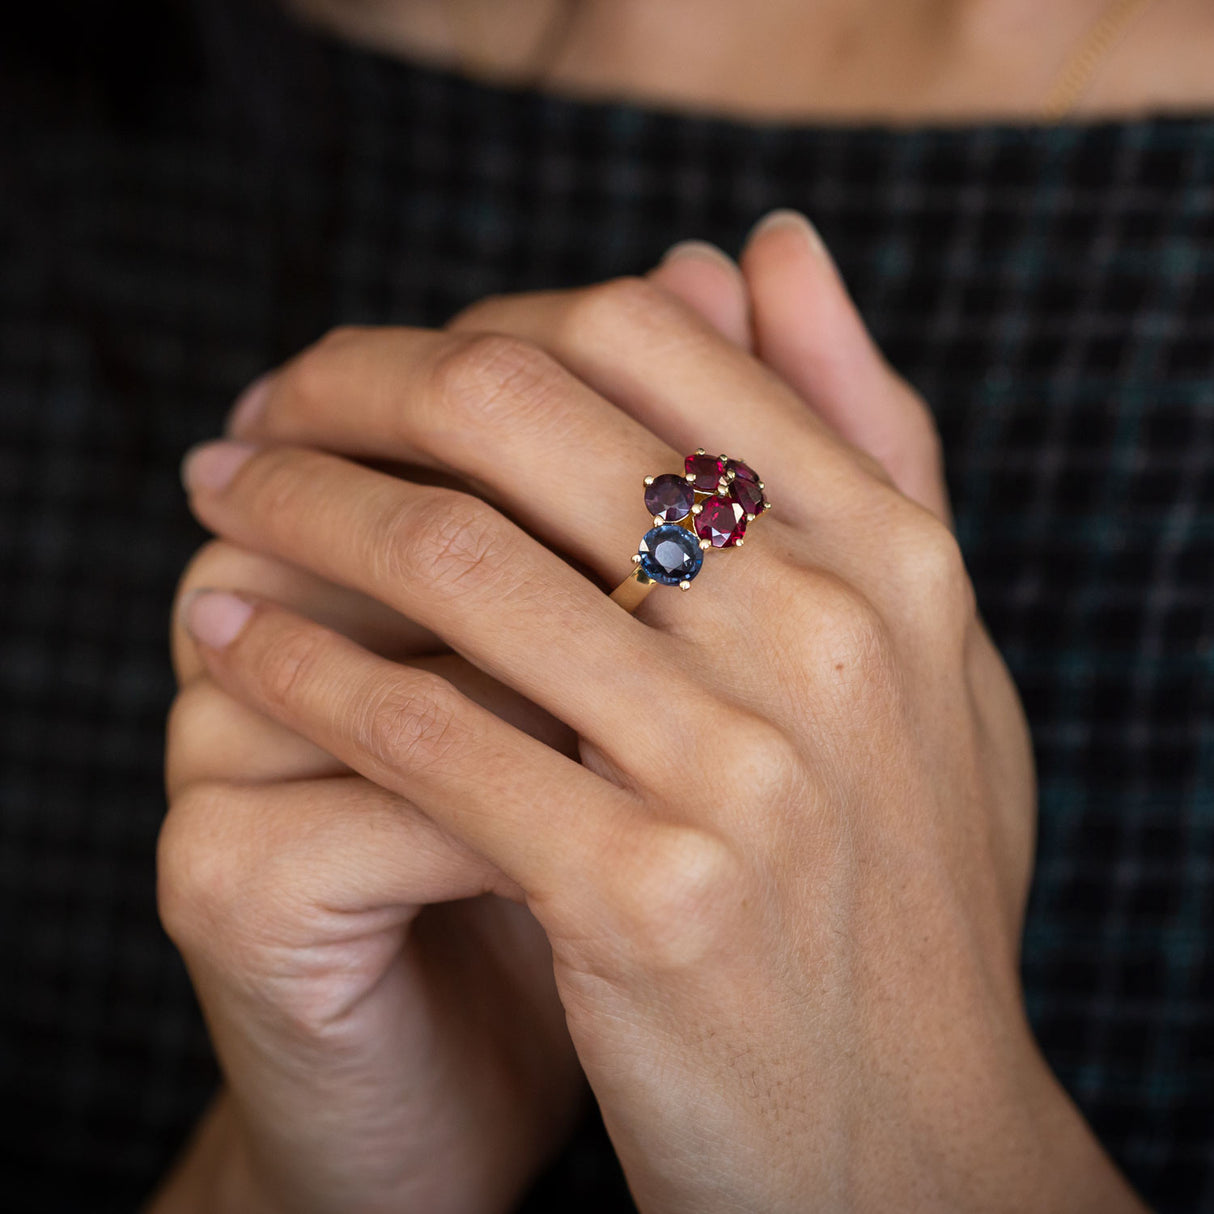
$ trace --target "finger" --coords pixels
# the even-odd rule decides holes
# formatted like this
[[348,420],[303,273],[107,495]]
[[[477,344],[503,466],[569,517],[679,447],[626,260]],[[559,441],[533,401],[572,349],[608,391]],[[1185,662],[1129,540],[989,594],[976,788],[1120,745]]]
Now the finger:
[[700,240],[686,240],[676,244],[665,254],[659,265],[646,273],[645,277],[679,299],[731,342],[749,351],[752,347],[749,289],[738,265],[716,246]]
[[[317,745],[228,695],[205,673],[193,679],[177,695],[169,715],[166,752],[166,785],[170,798],[190,784],[219,781],[259,783],[320,778],[348,773],[348,768]],[[578,759],[577,738],[564,725],[455,654],[416,657],[408,664],[446,679],[469,698],[560,753]],[[192,640],[188,641],[196,662],[204,665]]]
[[533,343],[682,454],[701,447],[739,459],[759,471],[780,514],[800,524],[833,523],[862,512],[874,480],[889,483],[886,470],[828,426],[780,376],[723,335],[697,311],[650,279],[623,277],[576,292],[554,291],[491,297],[467,307],[447,324],[451,331],[506,335]]
[[[217,585],[269,597],[341,633],[381,656],[436,671],[480,704],[566,754],[576,757],[576,739],[562,723],[449,651],[439,637],[373,599],[315,576],[304,569],[219,541],[211,541],[196,554],[178,588],[178,602],[202,586]],[[175,667],[181,689],[170,713],[165,781],[171,794],[184,783],[214,779],[253,781],[314,778],[344,772],[344,766],[312,744],[227,696],[206,676],[204,664],[175,609],[171,627]]]
[[186,624],[203,651],[213,678],[232,695],[313,741],[374,783],[405,796],[443,830],[500,869],[541,901],[554,888],[591,880],[611,846],[639,816],[635,797],[502,721],[432,673],[392,664],[330,631],[265,601],[251,602],[226,594],[202,591],[185,603]]
[[179,584],[171,624],[172,657],[179,685],[184,685],[205,670],[194,645],[183,628],[177,605],[197,588],[219,585],[269,597],[342,633],[372,651],[394,659],[413,658],[447,649],[437,636],[377,600],[324,579],[303,568],[218,540],[204,545],[193,557]]
[[556,555],[480,500],[448,489],[414,485],[324,453],[285,447],[259,450],[219,443],[196,454],[187,472],[194,511],[207,526],[245,547],[257,549],[376,598],[436,633],[472,663],[544,709],[637,774],[670,766],[663,742],[637,710],[637,705],[695,699],[698,686],[683,669],[678,646],[622,609]]
[[161,833],[158,851],[163,912],[170,926],[184,919],[187,903],[194,921],[200,897],[215,903],[229,903],[228,891],[243,889],[243,917],[265,928],[271,918],[280,932],[315,932],[319,907],[339,915],[399,906],[403,923],[422,905],[491,892],[518,900],[519,888],[483,858],[446,833],[405,798],[355,775],[277,783],[254,787],[234,780],[199,783],[186,787],[174,798]]
[[[178,693],[169,712],[166,734],[165,785],[170,800],[191,784],[214,781],[228,781],[251,784],[304,780],[348,774],[349,768],[319,747],[286,727],[227,694],[205,672],[194,677]],[[202,661],[191,641],[198,662]]]
[[802,395],[820,415],[844,437],[879,461],[902,492],[950,524],[939,437],[934,420],[923,401],[889,366],[871,338],[818,234],[800,213],[779,210],[766,217],[749,238],[740,259],[751,299],[757,355]]
[[230,432],[258,442],[308,445],[360,457],[442,469],[468,481],[473,490],[553,547],[618,582],[630,570],[620,567],[636,549],[638,510],[595,513],[599,503],[616,501],[622,484],[638,484],[645,475],[681,470],[685,453],[674,450],[535,346],[499,336],[396,329],[339,330],[290,362],[247,401],[238,406],[229,424]]

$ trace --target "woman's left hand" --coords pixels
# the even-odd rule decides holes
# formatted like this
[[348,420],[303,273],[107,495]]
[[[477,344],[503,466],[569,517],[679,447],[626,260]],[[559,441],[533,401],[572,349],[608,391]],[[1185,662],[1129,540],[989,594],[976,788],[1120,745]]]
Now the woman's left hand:
[[[397,666],[266,600],[219,612],[205,594],[190,601],[190,620],[211,674],[225,689],[409,800],[516,883],[549,937],[570,1032],[642,1211],[1141,1209],[1043,1063],[1024,1019],[1017,963],[1033,836],[1034,786],[1029,738],[1014,686],[981,623],[949,518],[937,460],[901,469],[856,445],[866,417],[914,414],[927,451],[935,444],[927,413],[875,352],[827,260],[821,257],[798,364],[807,378],[798,391],[664,290],[640,278],[481,302],[442,330],[340,330],[276,374],[239,454],[230,447],[193,460],[192,504],[201,521],[225,537],[371,595],[430,629],[470,661],[577,731],[581,764],[505,723],[432,672]],[[744,549],[709,552],[690,593],[656,587],[632,616],[609,599],[650,521],[641,503],[642,476],[681,470],[683,455],[699,446],[745,460],[763,476],[776,510],[752,523]],[[457,473],[484,496],[401,480],[311,447]]]

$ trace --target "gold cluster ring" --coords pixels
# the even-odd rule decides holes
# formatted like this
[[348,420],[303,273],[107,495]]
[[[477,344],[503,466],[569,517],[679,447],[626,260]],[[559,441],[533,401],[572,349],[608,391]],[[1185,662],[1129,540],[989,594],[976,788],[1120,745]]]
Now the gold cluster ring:
[[640,541],[638,552],[632,557],[634,569],[609,596],[631,613],[655,584],[676,585],[686,592],[701,568],[705,550],[742,546],[747,526],[771,508],[763,482],[747,463],[724,455],[708,456],[702,447],[685,458],[683,475],[672,473],[644,477],[645,505],[655,525]]

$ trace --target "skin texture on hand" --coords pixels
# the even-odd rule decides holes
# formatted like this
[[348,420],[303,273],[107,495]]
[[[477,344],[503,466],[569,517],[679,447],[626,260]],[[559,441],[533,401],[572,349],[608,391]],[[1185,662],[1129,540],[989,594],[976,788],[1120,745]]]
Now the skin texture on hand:
[[[283,919],[304,939],[295,952],[316,952],[321,935],[307,935],[308,906],[333,884],[347,897],[372,893],[361,866],[341,871],[331,839],[371,792],[328,752],[224,692],[214,683],[175,611],[172,644],[180,690],[170,720],[166,778],[174,812],[164,851],[190,853],[188,916],[203,916],[221,974],[208,981],[201,958],[194,962],[195,977],[230,1021],[233,977],[262,989],[265,949],[243,939],[254,916],[271,925]],[[506,1209],[517,1189],[562,1139],[581,1103],[582,1074],[570,1050],[542,932],[519,906],[490,893],[475,902],[433,906],[427,913],[419,946],[432,961],[416,982],[437,989],[436,975],[446,971],[447,985],[463,980],[474,997],[494,1006],[520,1042],[532,1041],[547,1082],[530,1088],[545,1107],[531,1116],[518,1080],[505,1076],[504,1093],[512,1108],[499,1126],[539,1125],[529,1148],[521,1150],[517,1134],[475,1125],[476,1139],[459,1142],[460,1167],[431,1153],[431,1137],[422,1132],[409,1144],[423,1161],[418,1174],[388,1177],[391,1187],[408,1182],[429,1208]],[[238,1118],[230,1090],[221,1094],[187,1154],[153,1205],[155,1210],[278,1208],[286,1199],[259,1172],[295,1173],[292,1187],[317,1191],[317,1172],[367,1138],[359,1111],[347,1107],[357,1094],[323,1091],[318,1067],[301,1093],[265,1087],[261,1066],[246,1066],[237,1088],[257,1089],[263,1099]],[[371,598],[267,555],[215,540],[202,549],[182,578],[179,601],[200,587],[220,585],[275,599],[382,655],[440,675],[495,714],[570,757],[577,755],[577,736],[557,719],[461,658],[433,633]],[[653,271],[652,278],[742,345],[750,345],[748,287],[736,264],[708,246],[678,254]],[[246,1125],[317,1118],[325,1105],[346,1110],[340,1129],[318,1146],[290,1132],[270,1164],[248,1158]],[[513,896],[509,883],[454,847],[446,885],[428,891],[413,878],[414,896],[476,893],[498,881]],[[396,1021],[384,1044],[412,1060],[434,1025],[426,1016]],[[326,976],[338,971],[347,978],[337,997],[353,1002],[359,994],[349,959],[366,943],[358,934],[330,950]],[[492,976],[500,969],[543,1010],[508,1015],[512,992]],[[471,1084],[453,1084],[447,1095],[456,1106],[476,1098],[481,1075]],[[414,468],[414,478],[469,489],[456,477]],[[252,869],[247,884],[261,888],[255,900],[233,875],[242,856]],[[386,1074],[380,1077],[397,1116],[406,1100]],[[358,1184],[330,1177],[348,1211]],[[181,906],[180,880],[168,880],[165,907]],[[260,855],[277,848],[286,856],[269,875]],[[303,983],[276,994],[283,1008],[301,998]],[[511,1148],[516,1167],[501,1167],[495,1138]],[[424,1056],[404,1072],[414,1084],[431,1064]],[[368,998],[383,1000],[385,992],[371,975]],[[287,1054],[290,1046],[272,1037],[269,1052]],[[435,1103],[424,1104],[428,1127],[436,1125]],[[290,1096],[293,1113],[284,1119],[279,1106]],[[394,927],[397,940],[417,924]],[[488,979],[473,961],[488,961]],[[407,1149],[392,1151],[407,1166]],[[425,1189],[428,1176],[441,1197]],[[324,1182],[315,1199],[324,1207]],[[408,838],[416,849],[420,830]]]
[[[580,291],[491,298],[464,311],[443,330],[340,331],[287,366],[239,427],[245,445],[204,448],[186,469],[195,513],[229,542],[388,607],[573,734],[574,755],[498,714],[455,673],[385,652],[383,629],[325,628],[274,600],[202,593],[186,606],[205,676],[220,694],[309,741],[309,762],[341,761],[342,772],[269,785],[199,772],[176,790],[162,848],[162,911],[192,970],[240,1116],[242,1150],[262,1186],[289,1209],[427,1208],[506,1209],[514,1193],[484,1191],[504,1158],[535,1165],[570,1115],[546,1082],[560,1011],[643,1211],[1008,1209],[1140,1209],[1040,1060],[1024,1019],[1016,970],[1033,832],[1034,786],[1028,735],[1014,688],[980,621],[948,518],[935,435],[924,406],[878,357],[825,254],[800,223],[771,225],[742,255],[751,307],[713,296],[713,321],[679,297],[709,266],[686,259],[669,287],[630,277]],[[671,470],[696,445],[747,459],[765,479],[778,508],[755,523],[746,549],[710,553],[690,594],[653,592],[632,617],[606,598],[644,527],[623,501],[642,474]],[[527,906],[529,936],[503,938],[474,916],[428,950],[421,905],[480,894]],[[467,478],[477,494],[384,475],[317,448],[355,457],[377,455]],[[370,1112],[357,1153],[342,1149],[351,1107]],[[523,1115],[506,1145],[494,1133],[521,1092]],[[550,947],[556,987],[535,1000]],[[586,526],[585,501],[621,504]],[[449,1188],[457,1159],[471,1184],[455,1198]],[[482,938],[486,964],[462,965]]]

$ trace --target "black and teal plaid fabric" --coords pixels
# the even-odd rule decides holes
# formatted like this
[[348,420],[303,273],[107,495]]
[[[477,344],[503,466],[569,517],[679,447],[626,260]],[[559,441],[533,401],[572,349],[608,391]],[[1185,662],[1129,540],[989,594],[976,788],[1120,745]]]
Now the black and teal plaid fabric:
[[[434,325],[484,293],[583,283],[650,267],[673,240],[699,235],[732,250],[766,208],[797,206],[818,222],[881,345],[937,411],[959,526],[983,612],[1027,702],[1040,772],[1040,847],[1023,956],[1030,1012],[1045,1053],[1107,1147],[1159,1211],[1214,1211],[1214,115],[1040,129],[1006,126],[904,131],[750,123],[512,91],[318,40],[295,43],[266,16],[231,38],[165,22],[156,56],[123,53],[110,23],[61,61],[34,48],[0,74],[12,96],[0,119],[0,1067],[7,1126],[0,1138],[3,1207],[10,1212],[132,1210],[180,1142],[215,1078],[183,968],[157,926],[153,892],[163,720],[172,689],[164,636],[173,583],[198,539],[176,481],[182,450],[214,432],[244,382],[339,321]],[[530,1208],[627,1209],[591,1133]],[[226,20],[254,22],[250,3],[221,6]]]

